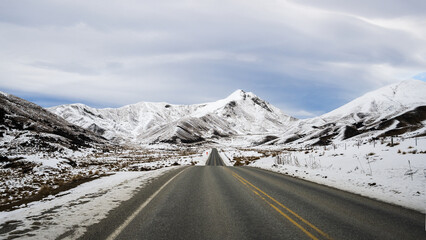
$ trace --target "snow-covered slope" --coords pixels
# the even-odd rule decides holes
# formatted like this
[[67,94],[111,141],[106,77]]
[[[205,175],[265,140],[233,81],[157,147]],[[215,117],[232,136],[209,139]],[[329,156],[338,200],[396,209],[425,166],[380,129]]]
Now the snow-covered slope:
[[76,150],[80,148],[86,148],[96,144],[105,144],[106,140],[98,136],[87,130],[70,123],[41,107],[25,100],[9,94],[0,93],[0,155],[3,156],[22,154],[54,152],[61,152],[65,150]]
[[73,123],[96,132],[108,139],[124,140],[134,142],[198,142],[207,138],[240,134],[260,134],[281,132],[292,122],[296,120],[252,93],[237,90],[225,99],[210,103],[190,105],[176,105],[165,103],[158,103],[142,102],[118,108],[95,109],[82,104],[74,104],[58,106],[48,109],[54,113]]
[[302,120],[294,124],[293,128],[286,132],[286,136],[281,139],[281,143],[294,141],[299,142],[324,144],[329,143],[334,139],[341,140],[359,135],[365,137],[375,137],[401,134],[414,131],[418,134],[424,133],[426,117],[426,83],[418,80],[406,80],[399,83],[393,84],[368,93],[346,104],[339,108],[318,117]]
[[420,106],[426,104],[426,83],[418,80],[407,80],[399,83],[393,84],[368,93],[354,100],[335,110],[321,116],[320,119],[326,122],[337,122],[335,121],[350,123],[357,122],[362,119],[366,121],[366,123],[398,114],[417,106]]

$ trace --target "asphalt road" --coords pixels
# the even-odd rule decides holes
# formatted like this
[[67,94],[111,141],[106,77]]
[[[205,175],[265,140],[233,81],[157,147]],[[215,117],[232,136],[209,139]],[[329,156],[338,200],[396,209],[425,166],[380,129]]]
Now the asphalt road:
[[246,167],[226,167],[215,149],[211,152],[206,166],[181,168],[162,176],[143,189],[132,198],[110,213],[108,217],[97,224],[90,227],[82,239],[235,239],[426,239],[425,224],[425,216],[417,212],[376,201],[356,195],[268,171]]
[[215,148],[213,148],[206,162],[206,165],[209,166],[223,166],[225,165],[222,160],[219,154],[218,155],[218,150]]

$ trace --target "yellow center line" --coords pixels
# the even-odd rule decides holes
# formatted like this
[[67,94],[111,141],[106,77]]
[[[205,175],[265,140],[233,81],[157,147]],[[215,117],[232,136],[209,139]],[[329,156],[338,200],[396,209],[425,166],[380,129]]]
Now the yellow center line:
[[[311,223],[303,218],[287,207],[254,185],[233,171],[231,169],[232,175],[245,185],[265,201],[278,212],[299,228],[306,234],[313,239],[318,239],[300,225],[274,205],[268,201],[267,200],[267,199],[260,195],[259,192],[271,200],[279,206],[287,211],[293,215],[307,225],[329,240],[332,238]],[[258,191],[256,191],[250,188],[253,188],[257,190]]]
[[296,226],[300,229],[313,240],[318,240],[318,238],[317,238],[304,228],[290,217],[286,214],[283,212],[277,207],[271,203],[258,192],[250,188],[250,186],[246,184],[243,180],[234,175],[235,179],[236,178],[245,185],[253,192],[257,195],[269,205],[273,208],[279,213]]

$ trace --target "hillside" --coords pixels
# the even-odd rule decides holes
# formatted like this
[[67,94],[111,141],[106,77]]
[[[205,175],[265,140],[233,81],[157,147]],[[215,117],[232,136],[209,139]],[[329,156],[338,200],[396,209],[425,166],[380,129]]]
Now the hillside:
[[25,154],[45,152],[53,152],[69,150],[76,150],[89,147],[95,143],[104,144],[105,140],[92,132],[70,123],[60,117],[33,103],[9,94],[0,93],[0,153],[7,155]]
[[424,135],[426,131],[425,125],[426,117],[426,83],[418,80],[407,80],[399,83],[393,84],[368,93],[328,113],[314,118],[302,120],[298,122],[288,131],[284,135],[277,143],[290,143],[297,144],[302,142],[305,144],[328,144],[334,141],[338,141],[343,140],[357,136],[363,138],[374,138],[404,134],[408,136]]

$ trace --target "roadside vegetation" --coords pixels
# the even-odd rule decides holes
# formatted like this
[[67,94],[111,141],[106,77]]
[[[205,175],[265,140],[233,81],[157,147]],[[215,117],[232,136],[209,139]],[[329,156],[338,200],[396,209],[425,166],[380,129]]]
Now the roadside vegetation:
[[40,200],[51,195],[58,195],[83,183],[118,172],[127,171],[148,171],[162,168],[170,166],[185,165],[195,165],[202,154],[195,148],[162,148],[154,149],[130,147],[104,147],[87,149],[84,153],[76,152],[70,154],[64,155],[58,152],[41,153],[32,155],[19,154],[14,156],[0,155],[0,211],[11,210],[23,205]]

